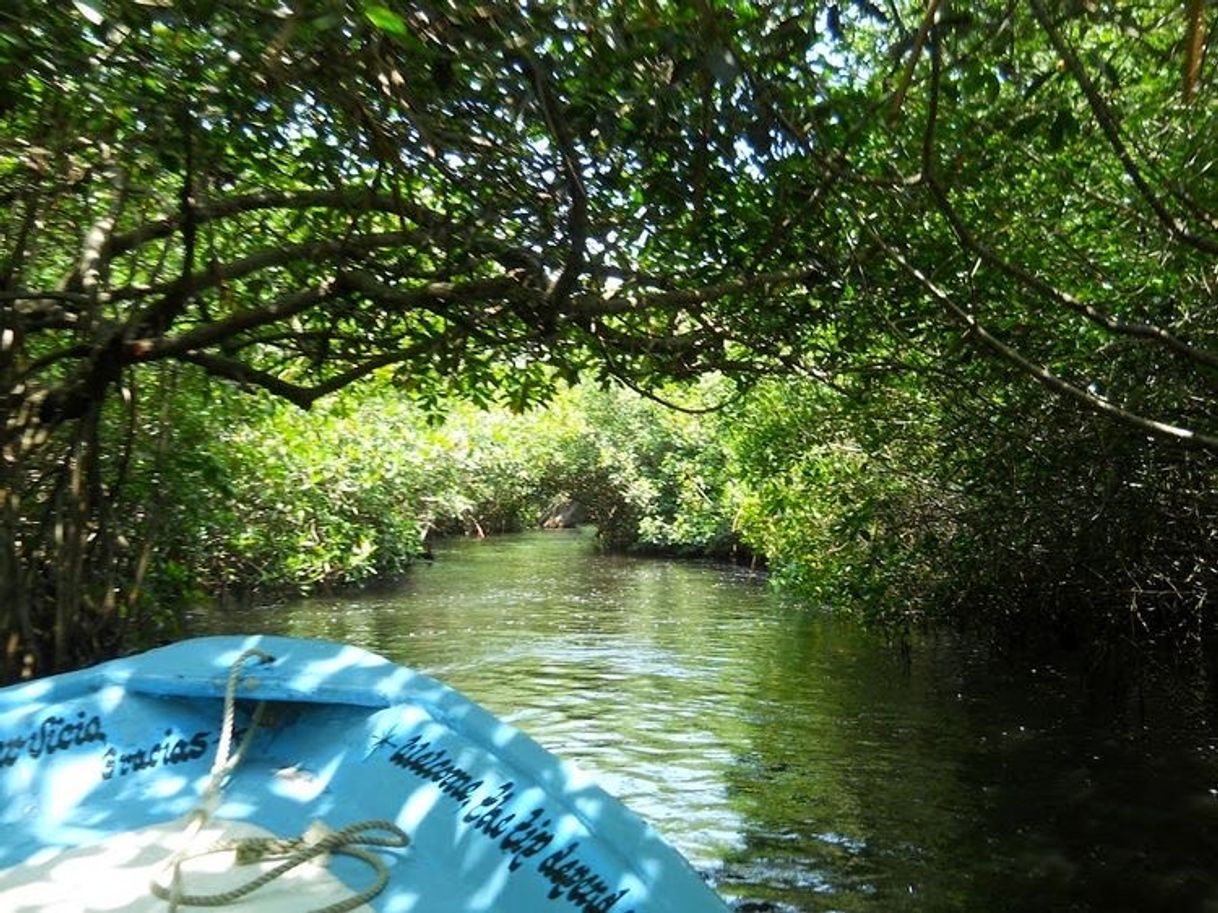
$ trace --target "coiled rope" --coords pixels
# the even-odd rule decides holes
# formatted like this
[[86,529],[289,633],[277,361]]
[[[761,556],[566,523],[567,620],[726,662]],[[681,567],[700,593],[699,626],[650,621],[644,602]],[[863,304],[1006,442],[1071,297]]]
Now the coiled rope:
[[[309,913],[346,913],[372,900],[384,889],[389,879],[388,867],[382,859],[362,847],[405,848],[410,838],[392,822],[377,819],[357,823],[333,832],[317,821],[302,837],[285,839],[255,837],[220,840],[201,850],[192,850],[191,846],[200,831],[211,819],[228,775],[239,765],[252,741],[265,709],[265,700],[258,703],[237,751],[230,756],[234,733],[236,694],[245,663],[252,658],[264,664],[273,661],[272,656],[254,647],[243,652],[231,665],[226,686],[221,734],[216,756],[199,802],[189,815],[182,848],[170,856],[152,880],[150,890],[157,897],[168,902],[170,913],[176,913],[179,906],[210,907],[226,906],[256,891],[303,863],[333,853],[350,856],[368,864],[377,875],[373,884],[356,894]],[[238,866],[278,858],[284,859],[280,864],[245,883],[228,891],[211,894],[188,894],[183,890],[181,867],[186,860],[227,851],[235,851]],[[167,869],[171,870],[169,885],[162,884],[160,876]]]
[[[329,853],[338,853],[358,859],[371,866],[376,874],[375,882],[360,892],[313,911],[311,913],[346,913],[375,898],[389,882],[389,870],[384,861],[361,847],[368,846],[403,848],[410,842],[408,836],[390,821],[374,820],[351,825],[338,831],[310,834],[295,839],[251,838],[220,840],[203,850],[187,854],[177,861],[177,868],[186,859],[227,851],[235,851],[237,864],[247,864],[275,858],[284,858],[280,864],[245,883],[225,892],[210,894],[187,894],[180,891],[180,880],[168,887],[154,880],[151,887],[156,897],[169,901],[171,911],[179,906],[212,907],[226,906],[258,890],[301,864]],[[369,833],[383,830],[384,836]]]

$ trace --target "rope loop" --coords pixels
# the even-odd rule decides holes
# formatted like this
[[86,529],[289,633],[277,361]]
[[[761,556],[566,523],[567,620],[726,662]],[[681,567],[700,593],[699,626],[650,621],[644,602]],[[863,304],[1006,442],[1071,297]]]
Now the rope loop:
[[[210,820],[226,780],[244,758],[262,717],[267,702],[259,701],[237,751],[232,751],[236,710],[236,693],[247,662],[255,658],[261,663],[273,662],[274,657],[254,647],[241,653],[231,664],[225,690],[223,717],[216,755],[199,802],[188,817],[183,848],[170,855],[159,872],[170,871],[169,885],[162,884],[159,875],[153,877],[149,889],[158,898],[168,902],[170,913],[176,913],[179,906],[216,907],[228,905],[254,892],[305,862],[337,853],[357,859],[372,867],[376,877],[373,883],[360,892],[310,913],[347,913],[377,896],[389,882],[388,864],[365,847],[404,848],[410,843],[407,833],[390,821],[377,819],[356,823],[334,832],[317,821],[300,838],[262,838],[221,839],[202,850],[193,851],[189,848],[203,826]],[[238,866],[281,858],[281,863],[232,890],[213,894],[186,894],[182,885],[182,865],[187,859],[234,850]]]
[[179,882],[166,886],[154,880],[150,888],[158,898],[183,906],[210,907],[226,906],[258,890],[300,865],[317,858],[336,853],[358,859],[371,867],[376,875],[373,883],[358,893],[316,910],[311,913],[347,913],[375,898],[389,882],[389,869],[384,861],[363,847],[405,848],[410,843],[408,835],[393,823],[385,820],[371,820],[353,824],[338,831],[330,831],[318,822],[302,837],[289,839],[266,838],[262,837],[221,840],[201,851],[185,855],[182,860],[234,850],[238,864],[248,864],[282,858],[279,865],[228,891],[211,894],[188,894],[181,892]]

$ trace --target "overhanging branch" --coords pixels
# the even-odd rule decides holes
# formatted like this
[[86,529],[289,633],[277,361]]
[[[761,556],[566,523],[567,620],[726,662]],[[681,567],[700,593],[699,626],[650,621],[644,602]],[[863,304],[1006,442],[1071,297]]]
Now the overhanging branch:
[[329,280],[319,287],[287,294],[266,306],[238,312],[226,318],[184,333],[178,336],[161,340],[153,339],[132,341],[131,348],[139,360],[149,361],[173,357],[181,357],[221,343],[246,330],[276,322],[300,313],[337,296],[341,289],[339,281]]
[[558,148],[563,164],[569,201],[567,224],[567,252],[563,268],[548,292],[549,306],[558,309],[563,308],[584,269],[589,228],[587,194],[583,184],[580,162],[571,132],[561,111],[546,71],[527,47],[521,45],[516,51],[532,79],[546,125]]
[[1218,437],[1141,415],[1093,394],[1059,377],[1047,368],[1033,362],[989,332],[974,316],[955,302],[952,297],[900,254],[876,236],[876,240],[885,253],[916,279],[918,283],[983,345],[1000,358],[1051,391],[1079,403],[1091,411],[1108,416],[1156,437],[1167,438],[1184,444],[1218,452]]
[[1218,241],[1198,235],[1192,231],[1179,219],[1171,213],[1147,180],[1125,142],[1115,116],[1079,58],[1050,17],[1042,0],[1030,0],[1031,9],[1053,47],[1082,91],[1096,121],[1129,179],[1160,222],[1171,236],[1196,249],[1209,254],[1218,254]]
[[930,80],[926,124],[923,134],[920,184],[926,188],[932,200],[963,248],[971,252],[983,262],[1044,298],[1085,318],[1096,325],[1114,334],[1157,343],[1191,361],[1218,369],[1218,354],[1194,346],[1161,327],[1144,323],[1129,323],[1118,319],[1058,288],[1038,275],[1011,262],[977,237],[951,202],[948,190],[939,178],[936,133],[941,88],[942,70],[939,47],[936,41],[932,46],[932,76]]
[[388,352],[367,359],[347,370],[311,386],[307,386],[287,381],[275,374],[256,368],[238,360],[210,353],[194,352],[181,356],[182,361],[198,365],[210,375],[245,385],[258,387],[307,411],[318,400],[355,383],[382,368],[418,357],[427,347],[419,344],[400,351]]
[[[372,211],[402,216],[422,228],[430,229],[440,236],[459,230],[459,226],[442,214],[424,206],[403,199],[398,195],[375,193],[364,187],[349,187],[327,190],[288,191],[241,195],[223,199],[195,208],[193,215],[196,226],[243,213],[276,209],[302,210],[309,209],[332,209],[342,211]],[[102,250],[102,256],[113,258],[150,241],[166,238],[180,228],[180,214],[146,223],[138,228],[113,236]]]

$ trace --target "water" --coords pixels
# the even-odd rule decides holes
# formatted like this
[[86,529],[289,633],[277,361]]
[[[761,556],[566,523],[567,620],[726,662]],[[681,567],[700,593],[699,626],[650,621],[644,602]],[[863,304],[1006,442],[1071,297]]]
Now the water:
[[1211,725],[1213,705],[1202,688],[1174,690],[1168,702],[1126,692],[1099,699],[1078,673],[1051,666],[1003,664],[952,639],[924,639],[905,651],[848,623],[784,603],[747,573],[704,565],[600,555],[586,533],[552,532],[448,544],[398,592],[201,614],[190,620],[193,633],[255,631],[323,637],[355,643],[438,676],[587,770],[674,843],[742,911],[925,911],[1218,911],[1218,727]]

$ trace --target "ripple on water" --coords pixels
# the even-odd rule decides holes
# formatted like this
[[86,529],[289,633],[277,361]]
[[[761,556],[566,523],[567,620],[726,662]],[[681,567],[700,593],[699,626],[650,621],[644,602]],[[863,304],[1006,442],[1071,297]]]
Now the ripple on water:
[[707,566],[598,555],[583,537],[560,532],[444,546],[435,565],[419,569],[399,595],[301,602],[191,618],[193,633],[260,630],[349,641],[437,675],[597,777],[704,870],[741,913],[935,913],[1063,910],[1210,913],[1218,909],[1214,862],[1218,852],[1218,755],[1211,694],[1186,695],[1191,712],[1176,725],[1171,702],[1146,703],[1163,721],[1101,710],[1064,668],[997,669],[967,645],[949,639],[917,641],[910,656],[845,622],[783,604],[754,580]]

